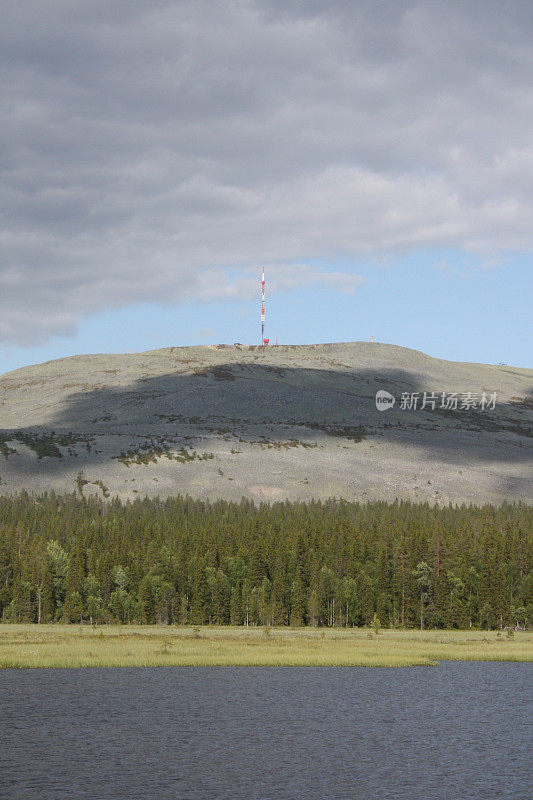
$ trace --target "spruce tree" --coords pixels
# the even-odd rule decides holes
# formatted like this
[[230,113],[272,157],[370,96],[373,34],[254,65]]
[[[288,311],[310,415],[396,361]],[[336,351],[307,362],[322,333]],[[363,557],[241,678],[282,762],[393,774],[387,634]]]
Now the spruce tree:
[[290,623],[294,626],[300,626],[304,624],[306,619],[306,596],[304,584],[299,566],[297,566],[296,573],[292,588]]
[[69,561],[66,582],[66,591],[64,613],[66,621],[82,621],[84,609],[83,604],[83,588],[85,577],[85,551],[83,544],[80,540],[72,552]]

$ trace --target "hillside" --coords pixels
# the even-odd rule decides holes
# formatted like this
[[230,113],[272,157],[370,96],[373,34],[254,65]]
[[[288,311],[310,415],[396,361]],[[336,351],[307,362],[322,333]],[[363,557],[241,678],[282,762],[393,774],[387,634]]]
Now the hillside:
[[[137,354],[76,356],[20,369],[0,377],[0,492],[55,490],[129,499],[145,496],[187,494],[197,497],[239,499],[244,496],[260,501],[338,497],[361,500],[401,498],[441,503],[532,500],[533,371],[513,367],[447,362],[395,345],[356,343],[259,348],[234,346],[170,348]],[[419,405],[424,392],[436,392],[435,408],[408,410],[399,404],[402,393],[419,393]],[[397,399],[393,409],[377,411],[375,400],[377,390],[388,390]],[[443,394],[458,393],[458,409],[441,408]],[[482,393],[497,393],[495,408],[479,409]],[[471,392],[477,408],[461,408],[462,394]]]

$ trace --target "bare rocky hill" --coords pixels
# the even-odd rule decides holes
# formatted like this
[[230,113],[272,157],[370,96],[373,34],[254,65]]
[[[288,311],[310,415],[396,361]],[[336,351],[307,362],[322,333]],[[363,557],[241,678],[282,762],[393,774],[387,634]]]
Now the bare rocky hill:
[[[54,490],[128,499],[150,495],[190,494],[196,497],[238,499],[244,496],[260,501],[338,497],[362,500],[400,498],[441,503],[532,500],[533,371],[511,367],[447,362],[395,345],[357,343],[259,348],[234,346],[171,348],[138,354],[77,356],[20,369],[0,377],[0,492]],[[377,391],[386,390],[397,399],[393,408],[379,412],[375,400]],[[407,400],[418,408],[404,408]]]

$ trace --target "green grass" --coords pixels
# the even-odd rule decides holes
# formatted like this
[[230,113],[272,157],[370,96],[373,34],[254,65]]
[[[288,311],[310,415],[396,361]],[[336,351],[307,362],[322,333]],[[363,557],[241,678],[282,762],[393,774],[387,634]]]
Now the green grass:
[[369,629],[350,629],[206,627],[113,626],[38,625],[0,625],[0,668],[160,666],[374,666],[387,667],[435,664],[443,660],[533,661],[533,633],[518,632],[510,639],[503,633],[476,631],[418,631],[382,630],[377,638]]

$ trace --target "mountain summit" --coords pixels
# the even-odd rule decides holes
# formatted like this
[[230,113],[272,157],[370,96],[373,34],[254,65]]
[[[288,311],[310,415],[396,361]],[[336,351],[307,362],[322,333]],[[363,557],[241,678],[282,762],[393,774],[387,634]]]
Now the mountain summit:
[[188,494],[196,497],[264,501],[338,497],[353,500],[400,499],[446,503],[532,500],[533,371],[511,367],[449,362],[413,350],[384,344],[359,342],[355,343],[271,347],[237,346],[174,347],[137,354],[75,356],[17,370],[0,377],[0,492],[51,490],[129,499],[146,496]]

